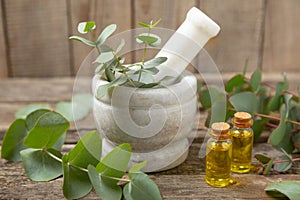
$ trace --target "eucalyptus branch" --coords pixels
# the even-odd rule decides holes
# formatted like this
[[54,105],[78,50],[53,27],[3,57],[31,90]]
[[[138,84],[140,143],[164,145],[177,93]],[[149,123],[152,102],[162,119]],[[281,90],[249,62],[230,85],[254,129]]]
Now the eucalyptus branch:
[[[254,115],[259,116],[265,118],[271,119],[274,120],[279,121],[282,120],[278,117],[273,116],[269,115],[267,115],[260,113],[255,112]],[[285,120],[285,121],[296,125],[300,126],[300,122],[295,121],[288,119]]]

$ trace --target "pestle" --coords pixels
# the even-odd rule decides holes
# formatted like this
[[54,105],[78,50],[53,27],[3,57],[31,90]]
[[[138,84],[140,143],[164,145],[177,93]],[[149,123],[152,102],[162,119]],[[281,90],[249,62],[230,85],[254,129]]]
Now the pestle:
[[161,81],[166,77],[172,77],[176,78],[180,75],[199,52],[208,41],[211,38],[217,35],[220,31],[220,27],[211,19],[196,7],[192,7],[188,12],[185,20],[180,26],[177,30],[170,38],[155,57],[166,57],[168,58],[166,62],[158,66],[157,68],[159,72],[153,76],[154,80],[157,82]]

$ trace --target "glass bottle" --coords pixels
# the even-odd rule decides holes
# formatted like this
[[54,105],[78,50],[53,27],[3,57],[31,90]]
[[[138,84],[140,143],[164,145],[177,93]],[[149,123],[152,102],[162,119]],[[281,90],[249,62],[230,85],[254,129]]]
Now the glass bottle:
[[231,170],[232,172],[241,173],[246,173],[250,171],[251,167],[252,156],[253,140],[253,131],[251,127],[253,123],[252,119],[250,114],[246,112],[238,112],[234,114],[234,117],[232,121],[233,127],[231,131],[232,151],[232,159]]
[[207,143],[206,152],[206,183],[214,187],[223,187],[227,186],[230,182],[231,165],[232,145],[230,138],[230,130],[229,132],[230,127],[228,123],[222,122],[213,123],[211,128],[209,132],[210,138]]

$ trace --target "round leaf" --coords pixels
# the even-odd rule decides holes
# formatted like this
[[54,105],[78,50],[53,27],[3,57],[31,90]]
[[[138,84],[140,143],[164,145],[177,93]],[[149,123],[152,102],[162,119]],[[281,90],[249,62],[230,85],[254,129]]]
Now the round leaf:
[[96,26],[95,22],[91,21],[87,22],[83,22],[79,23],[77,28],[78,32],[82,33],[80,34],[85,34],[96,28]]
[[298,181],[281,181],[283,182],[276,183],[272,183],[266,186],[265,191],[276,191],[281,193],[285,195],[291,200],[299,200],[300,194],[300,182]]
[[261,79],[261,71],[262,70],[258,69],[252,74],[250,82],[251,86],[252,87],[254,92],[257,93],[259,91]]
[[114,33],[117,27],[116,24],[111,24],[106,27],[104,29],[100,35],[99,36],[96,42],[97,46],[101,45],[105,42],[108,37]]
[[257,101],[256,96],[254,93],[250,92],[240,92],[242,93],[238,93],[230,97],[229,101],[237,111],[241,111],[248,112],[252,114],[256,111],[257,107]]
[[21,118],[24,119],[28,116],[27,115],[39,109],[50,109],[50,108],[49,104],[31,104],[19,110],[15,113],[15,117],[17,118]]
[[225,89],[228,93],[229,92],[233,91],[234,87],[236,87],[243,86],[244,82],[244,76],[240,74],[237,75],[233,77],[226,83]]

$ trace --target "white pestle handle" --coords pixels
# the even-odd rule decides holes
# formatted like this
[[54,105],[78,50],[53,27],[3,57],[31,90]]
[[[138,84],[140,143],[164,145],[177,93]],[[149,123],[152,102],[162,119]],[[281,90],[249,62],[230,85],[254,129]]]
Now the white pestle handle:
[[220,29],[219,25],[217,24],[211,19],[196,7],[192,7],[188,12],[185,20],[171,37],[162,48],[156,57],[168,57],[167,61],[161,65],[157,67],[160,71],[155,75],[153,77],[156,82],[161,81],[165,76],[178,77],[182,73],[189,64],[200,51],[210,38],[214,37],[219,33]]

